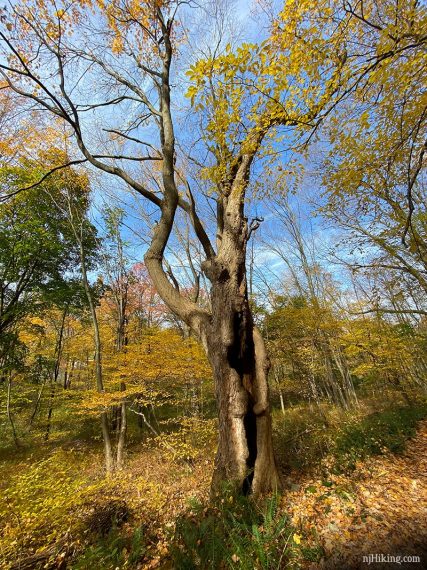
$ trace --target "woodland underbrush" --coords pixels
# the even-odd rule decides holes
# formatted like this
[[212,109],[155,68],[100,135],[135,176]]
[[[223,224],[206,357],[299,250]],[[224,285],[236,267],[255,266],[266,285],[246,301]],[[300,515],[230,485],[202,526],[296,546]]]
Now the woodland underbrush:
[[[0,509],[0,555],[4,569],[47,568],[67,568],[79,570],[130,568],[174,568],[181,569],[212,568],[261,569],[296,568],[322,557],[322,549],[313,537],[309,546],[302,544],[280,497],[274,496],[255,502],[250,498],[238,496],[226,487],[213,498],[209,491],[215,448],[215,420],[188,417],[179,427],[156,437],[148,437],[129,446],[125,468],[106,478],[103,471],[99,443],[82,439],[75,442],[60,439],[47,445],[22,447],[18,452],[3,447],[3,468]],[[298,478],[313,472],[322,474],[341,473],[350,474],[355,467],[373,455],[403,452],[406,440],[414,435],[418,422],[427,415],[427,404],[420,398],[409,407],[394,394],[379,407],[367,398],[360,401],[358,408],[344,412],[325,404],[315,407],[301,403],[289,407],[284,415],[280,410],[274,410],[274,439],[277,457],[284,482],[284,493],[293,489]]]
[[387,451],[398,453],[404,449],[405,441],[415,433],[417,422],[427,416],[427,405],[425,397],[417,397],[410,406],[395,392],[390,392],[381,403],[368,397],[360,400],[358,406],[351,410],[345,410],[323,403],[319,406],[312,406],[305,403],[295,404],[283,413],[276,409],[274,413],[274,440],[277,459],[283,472],[297,471],[302,472],[317,470],[322,464],[326,468],[344,472],[353,469],[358,461],[374,455],[379,455]]

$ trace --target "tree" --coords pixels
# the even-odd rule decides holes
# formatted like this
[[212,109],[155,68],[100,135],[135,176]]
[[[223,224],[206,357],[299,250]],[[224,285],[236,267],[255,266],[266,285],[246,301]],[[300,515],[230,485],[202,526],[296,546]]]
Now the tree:
[[[102,366],[102,350],[98,316],[96,310],[96,299],[93,288],[90,283],[88,274],[97,248],[96,231],[88,219],[89,195],[88,179],[83,172],[78,174],[68,167],[63,171],[63,175],[70,182],[62,191],[63,206],[57,202],[56,207],[63,210],[67,218],[69,226],[77,245],[82,283],[90,313],[93,331],[96,388],[99,393],[105,392]],[[115,468],[107,412],[103,411],[101,415],[101,425],[104,444],[105,465],[107,474],[111,474]],[[72,188],[77,185],[83,189],[82,199],[78,199]],[[122,436],[125,437],[125,429]],[[121,460],[122,454],[118,454]],[[125,426],[125,419],[122,424]]]
[[[128,295],[130,279],[130,273],[124,249],[125,245],[122,238],[121,230],[124,214],[123,210],[109,207],[104,210],[104,219],[106,226],[108,244],[103,256],[104,266],[107,275],[109,290],[114,303],[114,315],[116,323],[116,349],[119,353],[128,343],[127,329],[128,319]],[[126,400],[124,397],[119,406],[113,407],[114,422],[119,431],[119,437],[117,447],[116,463],[118,468],[122,468],[126,440],[127,424],[126,409],[127,411]],[[126,391],[125,381],[121,381],[119,390]]]
[[[101,171],[117,177],[158,209],[159,216],[144,260],[153,282],[164,302],[200,339],[212,364],[219,419],[219,443],[213,484],[231,478],[244,492],[261,492],[277,487],[278,477],[273,456],[267,380],[269,363],[262,337],[254,325],[248,298],[246,271],[246,248],[254,227],[248,222],[245,210],[253,161],[278,147],[276,132],[280,130],[288,148],[307,142],[336,103],[354,86],[345,87],[352,78],[343,41],[351,16],[341,9],[335,26],[334,3],[288,2],[273,23],[270,37],[258,45],[243,44],[234,53],[230,47],[221,48],[211,57],[194,64],[188,74],[193,84],[188,92],[196,122],[203,121],[203,137],[210,157],[197,175],[208,180],[217,211],[215,222],[216,248],[197,212],[201,196],[194,179],[178,175],[179,157],[170,90],[177,73],[172,64],[178,62],[180,13],[185,18],[185,2],[163,0],[132,3],[124,1],[59,3],[47,1],[18,3],[3,13],[1,37],[4,56],[0,64],[3,78],[11,90],[34,103],[36,109],[53,114],[80,151],[62,166],[86,161]],[[165,267],[165,251],[180,210],[187,216],[204,253],[201,269],[211,284],[211,311],[183,295]],[[162,174],[159,185],[150,185],[150,178],[142,181],[135,164],[159,162]],[[99,146],[87,136],[87,111],[92,111],[104,128],[99,135]],[[83,99],[89,80],[100,87],[95,101]],[[106,119],[105,108],[114,109],[117,126]],[[150,140],[140,139],[144,125]],[[86,42],[84,51],[76,44]],[[152,135],[155,129],[159,149]]]
[[127,343],[126,330],[128,319],[128,296],[130,281],[131,280],[128,260],[126,258],[124,249],[126,244],[124,242],[121,233],[121,228],[123,221],[124,213],[122,209],[109,207],[104,210],[104,218],[107,230],[107,245],[103,258],[103,265],[108,281],[108,285],[115,307],[115,317],[117,325],[116,342],[117,350],[121,350]]
[[[279,345],[284,335],[287,340],[280,348],[280,352],[288,353],[291,361],[300,353],[307,353],[300,360],[304,374],[308,379],[312,396],[316,402],[322,393],[338,405],[348,408],[355,404],[357,400],[348,364],[341,348],[339,338],[342,325],[337,317],[337,309],[334,305],[338,289],[327,272],[320,264],[320,253],[317,249],[314,237],[303,231],[301,215],[297,213],[288,196],[283,195],[271,201],[271,210],[274,214],[274,226],[280,237],[268,235],[268,247],[284,264],[290,275],[291,288],[290,297],[285,303],[273,300],[274,312],[267,320],[281,322],[282,333],[277,340]],[[298,346],[298,338],[304,346],[301,351]],[[289,344],[294,345],[295,350],[289,348]]]
[[[201,106],[213,106],[213,119],[208,124],[216,150],[211,179],[216,183],[217,221],[217,246],[215,250],[197,214],[195,200],[189,180],[182,181],[187,199],[179,192],[180,181],[176,174],[176,146],[171,104],[171,67],[176,48],[176,13],[180,2],[148,2],[142,6],[115,0],[100,8],[94,20],[82,4],[60,5],[51,3],[18,5],[4,15],[3,47],[12,56],[1,64],[3,75],[10,88],[61,119],[74,138],[83,157],[67,162],[87,161],[99,169],[120,178],[160,210],[160,219],[154,227],[151,243],[145,256],[145,262],[156,289],[167,305],[199,338],[206,350],[213,369],[219,418],[219,443],[213,484],[232,478],[243,491],[259,493],[277,487],[278,479],[272,450],[267,378],[269,364],[262,337],[254,325],[248,300],[246,274],[246,248],[251,233],[244,210],[251,166],[268,133],[281,126],[295,128],[313,121],[336,88],[337,72],[330,68],[341,66],[339,54],[322,54],[315,60],[316,74],[305,80],[293,61],[284,74],[278,73],[277,61],[288,62],[288,46],[276,32],[269,43],[261,47],[244,45],[236,56],[228,49],[223,57],[196,65],[190,73],[196,83],[191,96],[199,91],[206,77],[210,77],[215,92],[208,92]],[[81,111],[130,102],[138,103],[138,121],[149,120],[158,128],[160,150],[150,142],[138,141],[142,148],[151,149],[151,154],[126,155],[91,151],[85,135]],[[165,271],[163,259],[178,207],[187,214],[205,255],[202,269],[211,283],[212,312],[182,295]],[[93,68],[106,77],[118,96],[84,106],[72,99],[72,91],[78,84],[68,62],[72,59],[88,72]],[[134,176],[132,170],[117,165],[118,160],[161,161],[161,198]],[[71,19],[83,22],[86,17],[98,27],[101,20],[107,31],[97,35],[103,42],[82,52],[67,37],[74,34]],[[242,79],[238,72],[241,67],[251,86],[248,95],[256,101],[245,110],[246,134],[240,127],[240,114],[233,111],[248,100],[242,96]],[[293,97],[282,98],[294,73],[300,73]],[[122,140],[135,142],[135,137],[122,129],[110,129]],[[253,79],[260,73],[256,61],[261,61],[264,78],[261,86]],[[48,78],[44,73],[46,66],[56,71]],[[321,83],[319,68],[328,74]],[[79,25],[79,33],[86,34],[86,25]],[[227,94],[230,87],[232,104],[228,105]],[[18,32],[18,38],[8,30],[11,26]],[[304,88],[308,94],[297,102]],[[37,86],[36,94],[27,86]],[[130,61],[133,72],[128,75]],[[150,82],[150,88],[140,88]]]
[[355,268],[361,270],[372,268],[392,272],[397,279],[408,278],[425,293],[427,289],[427,243],[425,179],[424,168],[425,163],[427,115],[423,77],[427,69],[426,42],[427,12],[422,2],[388,1],[344,2],[344,9],[350,15],[354,42],[349,58],[371,60],[371,65],[360,75],[355,68],[354,75],[358,79],[346,103],[331,116],[324,130],[330,144],[320,169],[327,201],[324,213],[346,230],[346,241],[350,237],[352,246],[362,249],[370,259],[355,264]]
[[[37,312],[48,299],[52,292],[66,286],[63,276],[67,270],[71,274],[75,271],[78,260],[77,248],[68,224],[67,215],[56,208],[55,201],[61,200],[61,187],[65,180],[57,174],[38,187],[16,195],[0,207],[0,355],[10,351],[7,340],[12,341],[16,324],[29,313]],[[3,190],[10,193],[39,179],[44,174],[37,161],[24,161],[18,166],[4,166],[0,172],[0,183]],[[75,185],[74,190],[77,200],[80,194],[79,188]]]
[[365,383],[367,387],[371,385],[373,391],[384,386],[400,390],[407,403],[411,404],[410,393],[415,393],[420,389],[426,391],[426,369],[423,355],[425,339],[425,332],[422,326],[416,326],[389,320],[379,313],[372,315],[350,319],[346,324],[346,334],[341,337],[346,353],[351,360],[354,374]]

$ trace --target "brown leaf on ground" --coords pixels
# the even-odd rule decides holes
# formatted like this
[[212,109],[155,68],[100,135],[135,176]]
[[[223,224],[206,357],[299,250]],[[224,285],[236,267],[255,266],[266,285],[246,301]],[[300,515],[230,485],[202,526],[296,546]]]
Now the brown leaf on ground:
[[[298,489],[285,494],[284,505],[292,517],[292,522],[303,536],[302,543],[309,546],[319,541],[326,555],[319,563],[306,563],[310,570],[326,569],[391,568],[421,568],[427,566],[427,421],[420,422],[417,435],[409,441],[405,453],[401,455],[386,454],[359,465],[351,475],[330,475],[327,481],[320,479],[304,479]],[[381,562],[381,555],[392,557],[401,556],[400,562]],[[420,563],[405,562],[404,556],[420,556]],[[365,557],[375,555],[369,565]]]

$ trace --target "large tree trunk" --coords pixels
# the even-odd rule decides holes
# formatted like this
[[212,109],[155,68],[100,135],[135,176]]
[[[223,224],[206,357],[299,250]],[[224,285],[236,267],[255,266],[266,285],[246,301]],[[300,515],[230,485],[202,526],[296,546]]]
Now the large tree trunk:
[[212,364],[219,421],[218,447],[213,478],[213,488],[216,489],[222,481],[233,481],[244,494],[252,493],[256,495],[276,489],[279,485],[279,479],[275,463],[272,444],[271,417],[268,400],[267,372],[269,366],[261,336],[257,330],[253,329],[252,338],[237,338],[235,344],[228,346],[220,341],[209,343],[210,348],[208,352]]
[[232,480],[244,494],[260,494],[274,490],[279,486],[279,478],[274,458],[267,378],[270,364],[261,334],[254,325],[248,299],[245,266],[245,245],[238,252],[228,249],[229,257],[226,264],[215,260],[207,270],[212,283],[212,311],[211,328],[207,336],[207,354],[212,365],[219,422],[219,435],[213,482],[214,490],[223,480]]
[[[243,492],[257,494],[277,488],[279,480],[273,454],[267,380],[269,364],[262,337],[254,327],[248,300],[246,273],[246,247],[251,232],[244,214],[245,194],[249,181],[250,167],[269,126],[251,133],[218,185],[217,208],[217,252],[213,247],[196,211],[196,207],[189,183],[187,182],[188,202],[179,194],[175,179],[175,137],[171,111],[169,77],[172,53],[169,24],[160,19],[164,48],[162,69],[159,82],[160,137],[163,157],[162,166],[163,197],[160,203],[161,215],[154,228],[150,246],[144,257],[147,269],[159,294],[172,312],[185,322],[203,344],[213,369],[219,420],[219,442],[213,481],[214,489],[222,480],[233,480]],[[173,228],[177,206],[182,207],[191,220],[193,228],[206,256],[201,269],[212,284],[212,313],[180,294],[176,281],[165,270],[164,253]]]

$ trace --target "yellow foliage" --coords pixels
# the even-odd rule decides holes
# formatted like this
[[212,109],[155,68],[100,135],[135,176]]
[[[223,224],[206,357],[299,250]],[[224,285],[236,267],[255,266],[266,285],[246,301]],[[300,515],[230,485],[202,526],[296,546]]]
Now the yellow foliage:
[[173,418],[169,423],[175,424],[178,420],[180,426],[178,430],[167,433],[163,433],[152,440],[162,450],[165,457],[170,460],[191,462],[201,457],[206,456],[206,452],[208,448],[212,449],[216,442],[217,424],[216,420],[208,419],[207,420],[197,417],[189,417],[181,419]]
[[74,540],[76,536],[82,536],[89,529],[85,528],[91,509],[99,503],[104,504],[116,499],[125,500],[127,507],[141,515],[142,511],[149,513],[158,511],[164,507],[166,497],[160,486],[130,472],[119,473],[113,477],[105,479],[102,472],[94,473],[90,470],[90,466],[98,462],[92,454],[78,454],[74,451],[60,451],[54,452],[51,456],[35,463],[31,459],[12,475],[7,488],[0,501],[0,554],[3,560],[13,560],[17,551],[41,550],[69,536],[69,540]]

